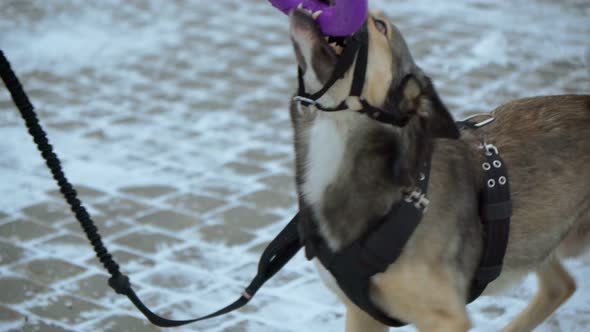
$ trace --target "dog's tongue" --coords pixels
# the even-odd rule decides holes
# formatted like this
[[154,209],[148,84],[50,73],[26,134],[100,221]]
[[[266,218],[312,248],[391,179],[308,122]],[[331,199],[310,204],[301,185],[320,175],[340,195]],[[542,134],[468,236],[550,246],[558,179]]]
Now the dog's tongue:
[[305,8],[314,12],[321,10],[322,14],[318,17],[318,22],[323,33],[329,36],[347,36],[352,34],[359,29],[367,18],[368,10],[368,0],[336,0],[335,5],[331,7],[326,1],[316,0],[270,0],[271,4],[288,15],[293,10],[300,4]]

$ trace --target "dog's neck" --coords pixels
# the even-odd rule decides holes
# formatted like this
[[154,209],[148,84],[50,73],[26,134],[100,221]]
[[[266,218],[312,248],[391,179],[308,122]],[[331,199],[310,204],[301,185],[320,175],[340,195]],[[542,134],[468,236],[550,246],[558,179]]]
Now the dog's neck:
[[[422,135],[415,130],[417,124],[413,124],[403,129],[381,124],[361,114],[352,112],[326,113],[316,111],[308,120],[296,126],[296,134],[302,145],[297,153],[298,158],[304,158],[303,162],[298,162],[300,175],[299,191],[306,206],[310,207],[321,236],[332,249],[336,250],[359,238],[370,224],[377,221],[388,212],[394,202],[401,199],[402,191],[412,184],[412,171],[416,169],[417,162],[421,157],[417,151],[430,153],[429,141],[424,140]],[[307,109],[301,112],[312,112]]]

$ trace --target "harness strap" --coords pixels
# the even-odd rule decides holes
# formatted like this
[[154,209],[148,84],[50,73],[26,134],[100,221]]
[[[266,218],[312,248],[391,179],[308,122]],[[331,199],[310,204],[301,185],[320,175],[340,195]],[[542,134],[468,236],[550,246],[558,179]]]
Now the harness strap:
[[65,176],[62,169],[60,160],[54,152],[45,132],[41,126],[33,107],[11,67],[2,50],[0,50],[0,75],[11,95],[25,122],[28,129],[67,202],[70,206],[91,244],[100,261],[111,276],[108,283],[117,293],[127,296],[132,303],[139,309],[150,322],[161,327],[176,327],[222,315],[235,310],[247,304],[265,282],[274,276],[301,248],[297,227],[299,217],[298,213],[268,246],[264,251],[258,265],[258,273],[244,292],[235,302],[213,313],[199,318],[187,320],[172,320],[164,318],[154,313],[141,301],[132,288],[129,277],[121,273],[117,264],[104,244],[92,219],[82,203],[77,197],[77,193]]
[[407,195],[400,201],[393,205],[387,215],[382,218],[384,222],[357,241],[337,252],[333,252],[323,241],[316,241],[314,251],[321,263],[335,278],[340,288],[352,302],[375,319],[388,326],[399,327],[407,324],[399,320],[391,317],[375,305],[370,297],[370,280],[373,275],[383,272],[400,256],[405,245],[419,224],[423,214],[429,204],[426,195],[428,187],[431,164],[429,160],[422,164],[417,177],[417,189]]
[[[362,46],[364,43],[362,36],[356,34],[349,38],[346,46],[328,81],[326,83],[320,90],[312,94],[306,93],[303,78],[303,70],[298,66],[298,96],[315,102],[317,100],[321,98],[338,80],[342,79],[354,62],[358,51],[363,48]],[[311,104],[307,101],[302,100],[302,104],[306,106]],[[364,80],[364,74],[363,76],[363,82]]]
[[495,146],[484,144],[486,162],[482,163],[483,170],[485,173],[485,187],[482,192],[480,201],[483,203],[480,207],[480,213],[484,236],[483,241],[482,255],[479,266],[474,276],[469,297],[469,303],[473,301],[483,293],[489,283],[496,279],[501,273],[505,254],[509,237],[510,223],[512,212],[512,203],[511,199],[509,181],[507,169]]
[[349,96],[358,98],[362,108],[358,111],[380,122],[402,127],[406,125],[410,118],[402,114],[397,108],[385,110],[381,109],[370,104],[367,100],[362,97],[368,63],[369,42],[367,26],[366,23],[359,31],[352,36],[348,38],[344,50],[333,71],[331,76],[324,86],[317,93],[309,94],[305,90],[302,68],[298,67],[298,94],[292,99],[306,107],[313,106],[319,110],[325,112],[335,112],[348,110],[349,106],[346,100],[334,107],[325,107],[317,102],[338,80],[343,78],[346,73],[354,63],[355,67]]
[[[388,316],[374,304],[370,297],[370,283],[371,277],[386,270],[402,253],[404,247],[418,225],[429,202],[426,196],[429,181],[431,164],[429,159],[421,168],[418,177],[419,188],[394,205],[375,228],[370,230],[358,240],[337,252],[331,251],[318,233],[316,222],[309,222],[300,226],[301,237],[306,249],[307,259],[317,256],[321,263],[335,278],[340,288],[352,302],[376,320],[386,325],[396,327],[405,325],[405,323]],[[508,241],[510,220],[512,213],[512,207],[507,169],[495,146],[491,145],[484,145],[486,161],[482,165],[485,175],[485,186],[480,195],[480,214],[484,242],[480,262],[473,278],[467,302],[472,302],[481,295],[489,283],[500,275]],[[478,128],[466,121],[463,128]]]
[[366,24],[359,32],[360,37],[358,42],[359,46],[354,73],[353,74],[353,79],[349,95],[352,96],[361,97],[364,86],[366,76],[366,72],[368,64],[368,51],[369,47],[368,32]]
[[[366,256],[372,257],[372,266],[379,272],[384,272],[392,262],[394,262],[402,253],[404,247],[414,231],[418,226],[428,205],[428,201],[426,198],[430,175],[431,161],[423,163],[418,176],[418,189],[408,195],[393,208],[388,213],[384,218],[389,221],[381,224],[380,226],[370,233],[364,242],[364,248],[367,254]],[[383,236],[383,234],[390,234],[390,236]]]

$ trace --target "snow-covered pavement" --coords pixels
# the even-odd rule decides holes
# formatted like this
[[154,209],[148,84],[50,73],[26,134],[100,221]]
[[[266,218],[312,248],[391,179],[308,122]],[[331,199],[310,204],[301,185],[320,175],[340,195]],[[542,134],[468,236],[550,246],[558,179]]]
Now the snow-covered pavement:
[[[141,297],[158,312],[181,319],[207,313],[233,301],[254,274],[260,252],[296,211],[293,177],[292,133],[286,105],[295,85],[296,69],[288,37],[286,18],[263,0],[105,1],[59,0],[51,1],[11,0],[0,2],[0,47],[9,59],[35,105],[69,177],[76,185],[125,273],[129,274]],[[590,2],[586,0],[518,0],[514,1],[472,0],[440,1],[414,0],[371,0],[373,8],[384,9],[403,33],[418,64],[431,75],[443,99],[456,116],[489,109],[511,99],[543,94],[590,93]],[[0,87],[0,331],[160,331],[144,321],[126,300],[106,287],[107,278],[77,224],[65,206],[5,90]],[[245,309],[220,318],[177,330],[182,331],[343,331],[343,306],[320,282],[313,266],[299,254]],[[533,276],[503,297],[483,297],[469,307],[477,332],[497,331],[523,308],[536,290]],[[539,331],[590,331],[590,256],[569,262],[580,289]],[[411,326],[397,331],[415,331]]]

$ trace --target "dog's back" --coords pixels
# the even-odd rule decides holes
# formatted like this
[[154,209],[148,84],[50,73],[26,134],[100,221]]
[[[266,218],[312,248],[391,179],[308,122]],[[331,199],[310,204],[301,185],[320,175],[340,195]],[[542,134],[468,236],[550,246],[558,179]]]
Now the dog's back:
[[497,146],[509,169],[514,210],[509,242],[505,263],[507,268],[522,268],[542,261],[559,246],[561,254],[569,256],[581,253],[590,243],[590,96],[567,95],[542,97],[517,100],[504,105],[495,110],[496,120],[491,124],[479,130],[481,136],[491,143]]

